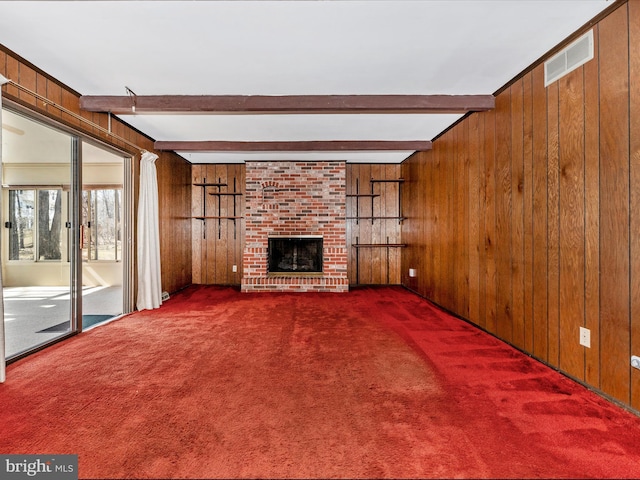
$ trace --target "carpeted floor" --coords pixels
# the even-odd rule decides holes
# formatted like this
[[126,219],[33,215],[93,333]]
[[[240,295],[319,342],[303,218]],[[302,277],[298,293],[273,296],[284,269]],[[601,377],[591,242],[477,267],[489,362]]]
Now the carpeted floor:
[[0,453],[78,453],[80,478],[434,478],[603,478],[640,477],[640,419],[469,325],[432,307],[429,303],[400,288],[356,289],[346,294],[243,294],[231,288],[193,287],[171,298],[160,310],[135,313],[88,332],[11,365],[0,391]]

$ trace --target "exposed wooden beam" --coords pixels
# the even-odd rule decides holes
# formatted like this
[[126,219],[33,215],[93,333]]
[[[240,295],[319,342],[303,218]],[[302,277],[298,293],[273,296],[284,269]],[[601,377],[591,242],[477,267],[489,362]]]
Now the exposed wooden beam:
[[[491,110],[495,107],[495,99],[493,95],[311,95],[295,96],[187,95],[157,95],[139,96],[81,96],[80,101],[81,109],[94,112],[110,112],[115,114],[190,113],[231,113],[242,114],[293,113],[460,113]],[[132,110],[135,102],[135,112]]]
[[155,141],[154,148],[158,150],[183,151],[200,151],[204,152],[223,151],[235,151],[244,152],[259,151],[263,152],[272,151],[394,151],[419,151],[430,150],[432,146],[431,141],[262,141],[250,142],[228,141]]

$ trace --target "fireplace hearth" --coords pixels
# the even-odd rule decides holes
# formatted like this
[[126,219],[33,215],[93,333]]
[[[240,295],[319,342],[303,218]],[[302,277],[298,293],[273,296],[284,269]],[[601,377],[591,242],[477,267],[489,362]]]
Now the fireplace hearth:
[[268,240],[268,275],[297,274],[321,274],[323,270],[323,238],[315,236],[299,236],[295,237],[270,237]]

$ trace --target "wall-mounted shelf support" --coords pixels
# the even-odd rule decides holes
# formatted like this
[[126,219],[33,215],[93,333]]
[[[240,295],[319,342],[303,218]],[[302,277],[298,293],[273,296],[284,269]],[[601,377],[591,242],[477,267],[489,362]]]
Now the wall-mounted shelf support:
[[[348,220],[356,220],[356,225],[358,225],[360,220],[371,220],[372,226],[376,220],[396,219],[401,223],[406,218],[402,216],[401,196],[403,179],[377,179],[371,178],[370,183],[371,189],[370,193],[360,193],[359,184],[359,179],[356,179],[356,194],[347,194],[346,197],[356,198],[356,216],[351,216],[345,218]],[[382,195],[378,193],[374,193],[374,183],[398,183],[398,216],[378,216],[374,215],[374,199]],[[371,198],[371,216],[360,216],[360,198]]]
[[408,245],[401,243],[389,243],[389,237],[387,237],[386,242],[381,244],[375,243],[364,244],[359,243],[359,237],[356,237],[356,243],[351,245],[356,249],[356,282],[360,285],[359,274],[360,273],[359,266],[359,255],[360,249],[367,248],[386,248],[386,265],[387,285],[389,282],[390,254],[390,248],[402,248]]
[[398,183],[398,214],[396,218],[398,219],[400,224],[405,218],[402,214],[402,185],[404,182],[404,178],[392,179],[377,179],[371,178],[372,191],[373,193],[373,184],[378,183]]
[[[234,224],[234,239],[237,239],[237,226],[236,221],[242,219],[242,216],[238,216],[237,211],[236,198],[244,194],[237,191],[237,181],[234,176],[233,185],[233,191],[229,192],[220,191],[222,187],[227,187],[228,183],[223,183],[220,178],[214,183],[208,183],[204,177],[202,182],[193,183],[193,186],[202,187],[203,214],[199,216],[195,216],[192,218],[203,221],[203,239],[206,239],[206,219],[218,220],[218,237],[220,240],[222,227],[221,220],[232,220]],[[207,187],[213,187],[219,190],[212,192],[208,192],[208,194],[217,198],[217,215],[207,215],[206,202]],[[223,215],[222,210],[221,199],[224,195],[233,197],[233,215]]]

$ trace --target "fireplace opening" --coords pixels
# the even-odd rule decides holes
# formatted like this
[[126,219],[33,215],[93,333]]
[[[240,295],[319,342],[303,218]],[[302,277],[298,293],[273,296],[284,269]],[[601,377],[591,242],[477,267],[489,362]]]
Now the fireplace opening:
[[322,254],[323,246],[323,241],[322,237],[316,237],[303,236],[299,237],[270,237],[268,240],[268,274],[289,273],[305,274],[308,273],[322,273],[322,268],[323,258]]

